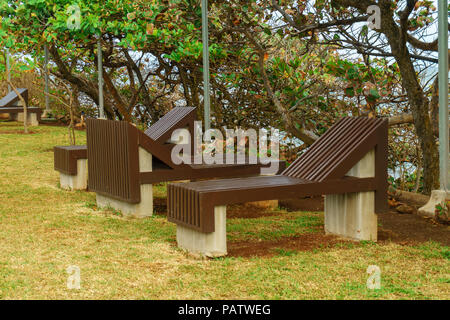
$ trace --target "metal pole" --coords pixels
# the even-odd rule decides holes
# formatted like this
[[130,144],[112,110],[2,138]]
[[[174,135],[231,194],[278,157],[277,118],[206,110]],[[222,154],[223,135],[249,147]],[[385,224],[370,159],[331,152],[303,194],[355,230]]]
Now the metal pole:
[[49,57],[49,52],[47,44],[45,44],[44,47],[44,70],[45,76],[44,74],[45,80],[45,114],[47,115],[51,112],[50,108],[49,93],[49,73],[48,69]]
[[440,162],[440,184],[441,190],[450,190],[449,181],[449,121],[448,96],[449,92],[448,85],[449,84],[448,75],[448,0],[439,0],[438,4],[439,20],[438,18],[439,32],[438,40],[439,60],[439,140]]
[[203,53],[203,69],[204,91],[204,111],[205,127],[205,131],[210,129],[210,81],[209,58],[209,43],[208,20],[208,0],[202,0],[202,31]]
[[6,66],[8,81],[8,92],[11,92],[12,89],[9,83],[10,83],[11,79],[11,72],[10,59],[10,55],[8,47],[6,50]]
[[99,96],[99,116],[102,120],[103,119],[105,118],[104,111],[104,107],[103,86],[103,65],[102,56],[101,39],[101,35],[97,43],[98,63],[98,76]]

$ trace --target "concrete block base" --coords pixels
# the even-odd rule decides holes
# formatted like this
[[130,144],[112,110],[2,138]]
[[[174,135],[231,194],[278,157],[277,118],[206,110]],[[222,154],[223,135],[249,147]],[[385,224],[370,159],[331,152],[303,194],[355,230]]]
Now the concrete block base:
[[[38,117],[36,113],[32,113],[28,112],[27,115],[27,124],[31,126],[39,126]],[[10,114],[10,120],[14,121],[23,122],[24,122],[24,113],[13,113],[15,114]]]
[[450,193],[449,195],[446,191],[440,190],[433,190],[429,202],[424,206],[419,209],[418,212],[421,215],[429,217],[435,217],[435,214],[436,206],[440,204],[444,205],[446,201],[450,200]]
[[[346,238],[356,240],[364,240],[377,241],[377,216],[375,213],[375,192],[361,192],[354,193],[331,195],[325,195],[325,233],[337,235]],[[375,152],[373,149],[355,165],[346,175],[349,176],[364,178],[375,176]]]
[[87,159],[78,159],[77,162],[77,175],[73,176],[60,173],[60,185],[62,189],[71,190],[83,190],[87,189],[87,176],[88,178],[87,171]]
[[325,196],[325,233],[332,234],[355,240],[366,240],[377,241],[377,216],[375,213],[375,192],[362,192],[360,193],[352,193],[340,195],[329,195]]
[[177,242],[179,247],[193,254],[211,258],[224,256],[227,254],[226,231],[226,206],[219,206],[214,209],[215,219],[215,232],[207,234],[177,225]]
[[141,193],[141,203],[135,204],[129,203],[114,199],[98,194],[96,195],[97,205],[100,208],[112,208],[121,212],[125,216],[140,218],[144,218],[149,217],[153,215],[153,186],[150,184],[146,185],[140,185]]

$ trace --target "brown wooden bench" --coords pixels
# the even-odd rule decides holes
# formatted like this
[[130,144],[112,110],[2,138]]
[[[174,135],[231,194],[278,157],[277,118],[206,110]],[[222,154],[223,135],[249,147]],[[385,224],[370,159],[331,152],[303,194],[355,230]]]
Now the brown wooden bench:
[[78,174],[77,161],[80,159],[87,159],[87,145],[82,145],[80,146],[58,146],[54,147],[54,169],[64,174],[73,176]]
[[[10,115],[10,119],[16,121],[24,121],[23,117],[24,111],[23,106],[20,105],[20,100],[18,95],[13,91],[11,91],[4,97],[0,101],[0,113],[5,113]],[[27,111],[28,123],[32,125],[38,125],[41,118],[42,110],[37,107],[28,107],[28,103],[29,99],[28,89],[24,88],[17,89],[20,94],[24,99],[27,105]]]
[[[58,146],[54,147],[54,169],[60,172],[60,186],[65,189],[80,190],[86,189],[88,181],[87,169],[85,170],[87,155],[87,145],[82,146]],[[171,137],[172,132],[177,129],[188,128],[191,133],[194,129],[195,113],[195,108],[180,108],[178,107],[173,109],[153,125],[146,132],[152,139],[162,144]],[[77,167],[83,168],[79,174]],[[159,181],[165,181],[162,177]],[[170,179],[170,174],[167,178]]]
[[[255,164],[235,164],[213,165],[175,164],[172,160],[172,149],[175,145],[170,139],[172,132],[178,128],[187,128],[192,132],[195,118],[192,117],[194,108],[181,108],[169,114],[144,133],[129,123],[116,121],[87,119],[88,169],[89,190],[97,193],[97,202],[100,207],[110,206],[124,213],[141,217],[153,215],[153,205],[152,184],[160,182],[199,179],[205,179],[259,175],[263,167],[270,166],[259,163]],[[283,168],[284,161],[279,166]],[[180,121],[175,119],[185,119]]]
[[331,128],[300,157],[280,175],[171,184],[168,185],[168,220],[177,224],[177,240],[180,247],[190,252],[208,256],[219,256],[226,255],[226,205],[255,201],[296,198],[304,196],[326,195],[325,206],[325,229],[327,233],[332,233],[348,238],[362,240],[377,240],[377,224],[376,213],[387,210],[387,149],[388,123],[386,119],[364,118],[347,118],[342,119]]
[[75,190],[85,190],[87,187],[87,148],[86,144],[81,146],[54,146],[54,169],[60,172],[60,187],[64,189]]

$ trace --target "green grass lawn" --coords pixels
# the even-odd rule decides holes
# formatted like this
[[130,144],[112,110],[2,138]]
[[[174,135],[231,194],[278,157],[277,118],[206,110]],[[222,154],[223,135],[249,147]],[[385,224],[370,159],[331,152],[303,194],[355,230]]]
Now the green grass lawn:
[[[67,129],[62,127],[33,127],[30,135],[18,134],[22,126],[11,122],[0,122],[0,299],[368,299],[449,299],[449,248],[431,242],[413,246],[401,245],[389,242],[380,244],[368,243],[329,246],[308,251],[300,251],[274,247],[272,256],[246,257],[232,257],[210,260],[197,259],[186,254],[176,247],[175,237],[176,229],[162,214],[144,220],[123,218],[116,212],[96,209],[95,194],[84,192],[68,192],[58,189],[59,175],[53,169],[53,146],[68,144]],[[323,233],[323,213],[287,212],[276,210],[273,215],[252,219],[228,219],[229,242],[276,240],[308,233]],[[381,267],[381,290],[368,290],[366,286],[368,275],[366,271],[369,264]],[[77,265],[81,271],[81,290],[67,290],[67,266]],[[156,186],[155,196],[165,197],[165,186]],[[77,132],[78,143],[85,142],[85,132]]]

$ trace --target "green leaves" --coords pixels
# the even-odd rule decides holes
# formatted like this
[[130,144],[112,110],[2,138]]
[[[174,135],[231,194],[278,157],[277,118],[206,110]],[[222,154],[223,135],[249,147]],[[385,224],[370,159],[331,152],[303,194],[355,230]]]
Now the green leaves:
[[328,72],[340,78],[346,82],[346,86],[344,90],[345,96],[351,98],[359,96],[365,97],[368,103],[372,105],[378,102],[382,97],[382,93],[387,93],[390,91],[389,87],[392,83],[392,77],[394,76],[387,65],[382,60],[374,66],[369,67],[365,64],[361,63],[356,63],[349,61],[340,59],[337,61],[329,60],[326,65]]
[[369,102],[375,102],[382,97],[376,89],[373,88],[369,90],[369,95],[368,93],[367,98]]
[[355,88],[353,87],[348,87],[343,91],[345,91],[345,95],[348,97],[354,97],[355,95]]

